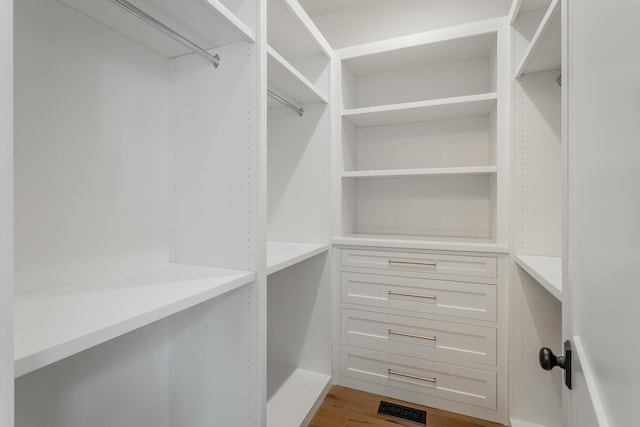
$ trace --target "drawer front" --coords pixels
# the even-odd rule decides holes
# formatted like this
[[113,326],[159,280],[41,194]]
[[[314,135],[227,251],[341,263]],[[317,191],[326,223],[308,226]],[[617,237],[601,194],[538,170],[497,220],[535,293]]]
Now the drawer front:
[[453,316],[470,319],[496,321],[496,286],[492,285],[413,278],[346,272],[341,272],[341,299],[342,303],[348,303],[423,313]]
[[351,249],[341,249],[341,266],[349,267],[369,268],[391,272],[395,271],[418,272],[447,276],[461,276],[497,278],[497,258],[485,257],[403,252],[395,251],[378,251]]
[[341,346],[341,371],[342,375],[414,392],[490,409],[496,409],[496,373],[450,365],[376,351],[346,346]]
[[427,319],[423,319],[346,309],[341,309],[341,338],[345,344],[364,345],[382,351],[421,358],[434,359],[444,361],[468,361],[492,365],[496,365],[496,329]]

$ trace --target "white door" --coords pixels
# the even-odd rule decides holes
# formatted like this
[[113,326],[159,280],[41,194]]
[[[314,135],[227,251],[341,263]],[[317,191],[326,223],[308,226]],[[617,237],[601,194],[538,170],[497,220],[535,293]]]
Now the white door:
[[625,427],[640,426],[640,89],[640,0],[565,0],[567,15],[567,78],[563,78],[567,97],[568,183],[566,264],[565,271],[564,336],[573,342],[573,390],[564,392],[565,426],[575,427],[606,426]]
[[0,0],[0,427],[13,427],[13,334],[12,311],[13,297],[12,270],[13,266],[12,253],[13,247],[12,232],[13,228],[12,219],[12,202],[13,174],[12,169],[13,157],[12,150],[13,142],[12,131],[13,127],[12,110],[13,103],[12,90],[12,76],[13,70],[12,61],[13,29],[12,25],[13,17],[11,0]]

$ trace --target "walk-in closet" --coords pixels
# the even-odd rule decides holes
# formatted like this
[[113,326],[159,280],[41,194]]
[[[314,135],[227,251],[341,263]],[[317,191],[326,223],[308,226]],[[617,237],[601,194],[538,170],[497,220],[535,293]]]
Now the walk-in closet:
[[635,310],[640,207],[640,155],[637,134],[640,57],[634,41],[640,39],[640,4],[628,0],[139,0],[0,0],[0,427],[352,427],[356,425],[439,425],[442,413],[466,426],[543,427],[630,427],[640,423],[633,410],[640,388],[640,375],[632,368],[640,353],[632,328],[640,319]]

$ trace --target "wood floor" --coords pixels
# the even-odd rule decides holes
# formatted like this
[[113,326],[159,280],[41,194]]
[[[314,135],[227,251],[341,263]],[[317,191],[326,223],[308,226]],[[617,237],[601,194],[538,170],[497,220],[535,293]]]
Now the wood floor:
[[331,389],[309,425],[311,427],[396,427],[400,426],[413,427],[420,426],[418,424],[378,415],[377,412],[380,400],[396,403],[414,408],[425,410],[427,414],[427,427],[503,427],[502,425],[457,414],[401,401],[373,394],[334,385]]

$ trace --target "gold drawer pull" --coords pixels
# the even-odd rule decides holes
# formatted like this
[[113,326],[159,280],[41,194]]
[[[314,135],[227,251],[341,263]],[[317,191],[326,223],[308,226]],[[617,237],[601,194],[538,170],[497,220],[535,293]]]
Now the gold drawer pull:
[[419,298],[430,299],[436,300],[436,295],[429,295],[419,294],[407,293],[394,291],[389,290],[387,295],[403,296]]
[[400,264],[419,265],[432,267],[436,268],[436,262],[432,261],[409,260],[404,259],[390,258],[389,258],[388,261],[389,264]]
[[428,382],[432,383],[436,383],[436,378],[430,378],[412,375],[392,370],[393,369],[388,369],[388,374],[390,375],[394,375],[409,378]]
[[393,329],[389,329],[388,332],[389,335],[395,335],[409,337],[427,340],[433,341],[437,341],[435,336],[427,336],[408,333],[401,332],[392,330]]

